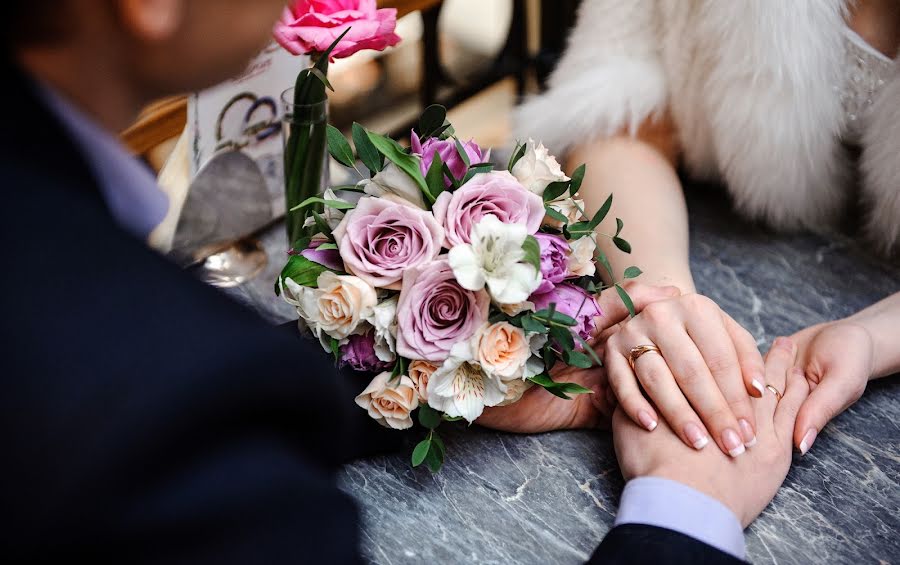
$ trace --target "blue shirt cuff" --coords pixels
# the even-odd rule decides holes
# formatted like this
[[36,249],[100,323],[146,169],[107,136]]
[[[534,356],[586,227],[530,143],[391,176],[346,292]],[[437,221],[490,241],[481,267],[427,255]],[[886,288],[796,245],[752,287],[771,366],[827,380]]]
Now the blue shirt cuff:
[[622,495],[615,525],[632,524],[641,524],[665,528],[686,535],[744,561],[746,551],[743,529],[735,514],[719,501],[676,481],[655,477],[641,477],[628,482]]

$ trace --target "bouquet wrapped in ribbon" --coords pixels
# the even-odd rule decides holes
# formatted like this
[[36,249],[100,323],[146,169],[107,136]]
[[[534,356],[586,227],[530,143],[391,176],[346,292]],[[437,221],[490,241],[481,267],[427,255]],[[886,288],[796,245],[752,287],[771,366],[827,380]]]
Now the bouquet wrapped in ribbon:
[[[575,383],[555,382],[550,373],[557,363],[587,369],[601,363],[589,344],[600,312],[595,296],[603,288],[598,263],[615,279],[608,261],[597,247],[595,229],[609,212],[613,196],[589,219],[577,194],[586,170],[582,165],[568,178],[544,147],[531,141],[517,145],[505,169],[499,170],[477,144],[458,140],[441,106],[431,106],[425,111],[407,149],[395,141],[354,124],[351,132],[357,155],[339,130],[328,126],[328,147],[333,158],[348,167],[357,169],[364,180],[355,185],[335,187],[299,205],[322,207],[308,218],[304,236],[294,243],[287,263],[276,285],[276,292],[297,309],[302,329],[316,338],[338,363],[365,374],[356,403],[382,425],[396,429],[411,428],[416,418],[428,434],[414,449],[411,463],[439,470],[446,453],[436,429],[442,421],[464,419],[471,423],[488,407],[515,404],[530,387],[538,386],[559,397],[591,392]],[[630,252],[629,244],[620,237],[622,222],[612,240],[623,252]],[[620,285],[615,287],[631,312],[631,300]],[[641,273],[634,266],[624,272],[627,279]]]

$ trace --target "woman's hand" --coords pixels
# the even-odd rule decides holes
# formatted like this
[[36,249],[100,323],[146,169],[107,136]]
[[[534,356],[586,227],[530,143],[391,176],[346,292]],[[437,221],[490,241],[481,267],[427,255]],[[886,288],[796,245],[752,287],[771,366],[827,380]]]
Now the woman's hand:
[[[499,430],[520,433],[536,433],[560,429],[590,428],[608,426],[615,407],[615,399],[608,392],[606,373],[603,368],[579,369],[558,364],[551,373],[556,382],[573,382],[591,390],[593,394],[576,395],[570,400],[560,399],[536,385],[528,390],[518,402],[507,406],[487,408],[477,421],[480,425]],[[598,334],[610,329],[627,319],[629,314],[614,289],[607,289],[597,298],[602,314],[596,321]],[[671,298],[681,292],[675,287],[658,287],[631,282],[625,286],[638,312],[653,302]],[[602,357],[603,344],[597,341],[595,348]]]
[[[624,324],[608,341],[605,353],[605,363],[610,385],[624,412],[636,423],[651,431],[659,424],[657,409],[685,444],[699,450],[706,446],[711,437],[723,452],[735,458],[756,442],[757,432],[756,417],[749,398],[763,396],[765,383],[763,359],[752,336],[708,298],[695,293],[649,304],[638,316]],[[629,364],[631,349],[642,345],[655,345],[660,351],[643,353],[634,363],[634,372]]]
[[811,392],[799,412],[793,436],[795,446],[804,454],[808,451],[825,424],[859,399],[875,369],[873,340],[869,332],[863,325],[847,320],[840,320],[807,328],[791,337],[798,347],[798,364],[805,373]]
[[662,477],[685,484],[718,500],[731,509],[745,527],[760,513],[774,496],[788,472],[792,455],[791,438],[798,409],[807,397],[808,389],[806,381],[796,368],[791,369],[794,363],[794,350],[784,347],[773,347],[766,359],[766,381],[784,395],[779,401],[771,392],[750,402],[757,424],[758,444],[744,456],[734,460],[716,450],[696,451],[683,445],[665,421],[660,421],[658,429],[653,433],[649,433],[633,422],[620,410],[616,412],[613,422],[613,433],[618,461],[625,479],[646,476]]

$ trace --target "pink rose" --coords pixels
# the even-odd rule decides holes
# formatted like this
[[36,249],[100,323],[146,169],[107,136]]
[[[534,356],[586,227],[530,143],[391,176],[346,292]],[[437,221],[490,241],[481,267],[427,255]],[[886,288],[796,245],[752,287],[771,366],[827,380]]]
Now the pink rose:
[[[413,153],[421,157],[420,162],[421,174],[426,175],[434,159],[435,152],[439,155],[442,163],[446,164],[454,177],[461,181],[468,171],[468,167],[457,149],[455,140],[451,139],[441,140],[437,138],[427,138],[423,144],[415,131],[411,131],[411,148]],[[474,141],[461,142],[470,164],[477,164],[486,161],[488,157]],[[445,187],[451,187],[452,181],[444,174],[444,181]]]
[[390,288],[402,279],[404,271],[429,263],[439,255],[444,235],[443,229],[432,214],[408,204],[386,198],[365,197],[360,199],[355,209],[348,211],[333,233],[338,245],[341,257],[348,271],[375,287]]
[[437,199],[433,207],[434,215],[444,227],[446,234],[445,246],[450,248],[461,243],[470,243],[470,231],[484,216],[493,215],[504,223],[517,223],[525,225],[529,234],[537,233],[545,213],[542,197],[528,191],[507,171],[493,171],[475,175],[471,180],[453,193],[443,191]]
[[345,58],[363,49],[382,50],[400,42],[400,37],[394,33],[396,25],[396,9],[376,9],[376,0],[298,0],[284,10],[281,20],[276,24],[273,33],[277,42],[293,55],[300,55],[324,52],[346,29],[351,29],[332,51],[331,58]]
[[490,299],[486,291],[470,291],[462,288],[456,280],[446,258],[441,258],[419,269],[411,269],[404,275],[397,313],[398,322],[397,353],[407,359],[441,362],[447,359],[454,344],[467,340],[487,321]]

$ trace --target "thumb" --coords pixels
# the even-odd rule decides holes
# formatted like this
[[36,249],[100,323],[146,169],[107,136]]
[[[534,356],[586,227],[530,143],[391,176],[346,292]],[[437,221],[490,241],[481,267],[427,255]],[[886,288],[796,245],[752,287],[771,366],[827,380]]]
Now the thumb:
[[826,373],[811,392],[806,400],[802,405],[798,413],[793,436],[794,444],[804,455],[812,446],[817,436],[828,422],[843,411],[857,399],[861,393],[856,391],[852,380],[833,373]]
[[[605,290],[600,294],[597,301],[602,314],[595,320],[597,328],[595,335],[599,334],[611,327],[627,319],[630,314],[622,299],[614,287]],[[633,303],[635,311],[639,312],[651,303],[680,296],[681,292],[677,286],[657,286],[638,283],[629,283],[623,287]]]

